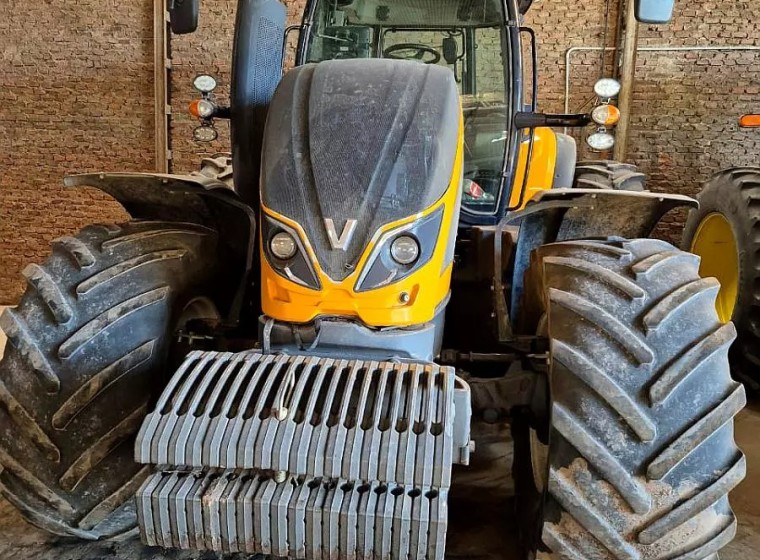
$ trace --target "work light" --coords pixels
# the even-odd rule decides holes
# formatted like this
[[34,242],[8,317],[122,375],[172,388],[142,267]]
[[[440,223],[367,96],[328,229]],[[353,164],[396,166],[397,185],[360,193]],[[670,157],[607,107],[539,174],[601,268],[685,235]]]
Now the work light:
[[613,136],[607,132],[596,132],[588,137],[587,140],[588,145],[595,151],[605,151],[610,150],[614,146],[615,142],[614,136]]
[[203,74],[196,77],[193,82],[193,85],[195,89],[202,93],[209,93],[213,91],[217,86],[217,81],[212,76]]
[[202,125],[197,127],[193,131],[193,135],[194,139],[198,142],[212,142],[218,138],[218,133],[214,127],[207,125]]
[[594,89],[595,94],[602,99],[609,99],[617,96],[621,90],[621,85],[617,80],[609,78],[605,78],[596,82]]

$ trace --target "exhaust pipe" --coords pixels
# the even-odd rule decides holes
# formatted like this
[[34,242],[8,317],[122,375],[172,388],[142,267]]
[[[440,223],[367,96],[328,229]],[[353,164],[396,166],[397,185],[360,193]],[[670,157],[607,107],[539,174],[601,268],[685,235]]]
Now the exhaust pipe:
[[234,182],[237,192],[242,199],[256,209],[259,205],[259,179],[264,126],[268,106],[282,75],[283,46],[287,15],[286,7],[277,0],[239,0],[237,10],[233,54],[231,104],[231,130]]

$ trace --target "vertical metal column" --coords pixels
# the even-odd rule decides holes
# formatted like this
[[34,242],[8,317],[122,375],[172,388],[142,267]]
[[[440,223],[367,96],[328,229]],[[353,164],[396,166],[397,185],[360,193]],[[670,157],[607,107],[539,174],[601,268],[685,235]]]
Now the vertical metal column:
[[628,0],[627,7],[621,74],[621,81],[622,89],[618,100],[621,113],[621,117],[617,127],[616,135],[617,139],[614,151],[614,159],[618,161],[625,161],[626,156],[634,86],[638,43],[638,23],[635,17],[634,0]]
[[171,62],[169,57],[168,44],[170,31],[169,26],[169,17],[166,5],[166,0],[154,0],[154,127],[155,149],[155,168],[157,173],[170,173],[171,154],[169,136],[169,118],[171,111],[169,100],[169,71],[171,67]]

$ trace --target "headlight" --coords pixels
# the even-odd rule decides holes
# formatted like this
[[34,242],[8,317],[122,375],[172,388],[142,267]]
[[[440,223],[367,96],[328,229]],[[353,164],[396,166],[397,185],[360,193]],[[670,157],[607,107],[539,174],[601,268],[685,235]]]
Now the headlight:
[[320,289],[321,284],[313,264],[311,261],[304,241],[296,230],[287,225],[276,220],[268,215],[264,214],[262,221],[263,254],[266,260],[273,270],[281,277],[311,289]]
[[588,136],[587,141],[588,145],[593,149],[597,151],[606,151],[612,148],[615,144],[615,140],[613,136],[606,132],[598,132]]
[[621,90],[621,85],[617,80],[609,78],[599,80],[595,85],[594,90],[595,94],[600,98],[605,99],[609,99],[617,96]]
[[360,273],[354,288],[356,292],[362,292],[390,285],[408,277],[430,262],[440,241],[445,206],[442,205],[432,213],[412,223],[406,224],[383,234],[377,242]]
[[393,259],[398,263],[404,265],[411,265],[418,259],[420,252],[420,247],[417,241],[411,236],[402,235],[393,241],[390,249]]
[[620,111],[616,106],[607,104],[596,107],[593,111],[591,115],[594,122],[601,126],[614,126],[620,121]]
[[273,255],[282,260],[287,260],[292,258],[296,254],[297,246],[295,239],[288,232],[280,232],[273,236],[270,242],[270,248]]
[[198,142],[212,142],[218,138],[218,132],[211,126],[205,125],[207,126],[199,126],[194,129],[193,134],[194,139]]
[[193,84],[194,88],[200,92],[205,93],[209,93],[214,90],[217,86],[217,82],[212,76],[203,74],[198,76],[194,79]]

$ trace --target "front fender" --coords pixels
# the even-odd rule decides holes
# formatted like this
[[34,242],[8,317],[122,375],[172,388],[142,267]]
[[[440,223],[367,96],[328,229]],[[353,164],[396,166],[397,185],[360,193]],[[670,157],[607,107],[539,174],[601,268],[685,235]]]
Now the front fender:
[[514,322],[519,315],[519,309],[524,287],[524,274],[530,263],[531,252],[540,246],[548,243],[578,239],[619,237],[631,239],[649,237],[657,224],[665,214],[678,207],[698,208],[699,204],[695,199],[680,195],[644,192],[585,189],[558,189],[543,191],[533,198],[524,210],[508,215],[501,226],[519,225],[519,234],[516,246],[512,283],[511,317]]
[[140,173],[91,173],[66,176],[63,184],[68,187],[78,187],[87,186],[96,188],[106,193],[120,203],[133,218],[167,221],[179,221],[204,224],[211,227],[215,225],[215,216],[222,207],[235,207],[239,212],[246,213],[250,208],[239,200],[231,189],[225,184],[215,179],[200,175],[175,175]]
[[235,323],[239,320],[242,304],[254,264],[256,228],[256,216],[254,210],[240,199],[225,183],[202,175],[174,175],[139,173],[92,173],[66,176],[63,184],[68,187],[93,187],[106,193],[122,205],[133,219],[192,223],[199,224],[218,230],[221,244],[228,248],[233,263],[223,263],[242,276],[239,289],[231,309],[230,320]]

